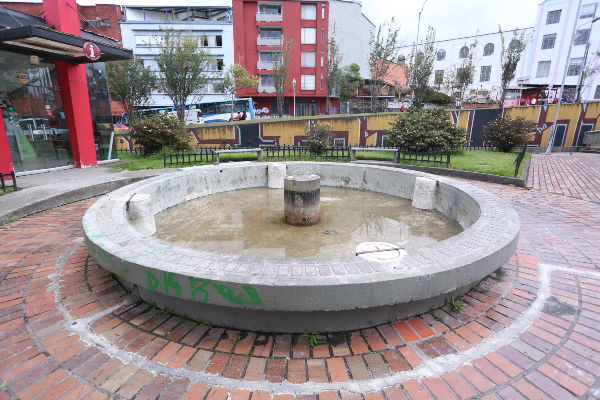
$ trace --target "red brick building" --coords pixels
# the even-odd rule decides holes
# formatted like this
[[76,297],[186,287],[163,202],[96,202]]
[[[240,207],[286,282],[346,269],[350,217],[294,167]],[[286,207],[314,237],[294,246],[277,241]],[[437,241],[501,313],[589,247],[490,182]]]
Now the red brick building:
[[[257,118],[277,115],[277,107],[272,76],[272,62],[281,46],[282,38],[292,40],[292,53],[285,98],[284,115],[294,115],[301,116],[326,114],[326,96],[327,92],[325,58],[327,32],[329,28],[329,1],[296,1],[262,2],[254,0],[233,0],[233,15],[235,54],[236,61],[242,57],[242,64],[253,74],[259,76],[261,80],[258,89],[249,89],[242,93],[240,97],[251,97],[256,101]],[[339,99],[332,99],[332,113],[339,113]],[[292,83],[295,78],[295,105],[294,103],[294,88]]]

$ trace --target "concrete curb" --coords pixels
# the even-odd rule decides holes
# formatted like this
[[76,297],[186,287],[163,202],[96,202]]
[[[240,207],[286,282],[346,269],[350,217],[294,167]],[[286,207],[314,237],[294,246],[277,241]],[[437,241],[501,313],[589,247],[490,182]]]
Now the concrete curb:
[[47,189],[42,190],[42,187],[23,189],[7,196],[15,196],[16,201],[20,201],[16,197],[22,193],[26,192],[35,196],[37,190],[41,194],[40,198],[14,210],[6,212],[0,209],[0,225],[6,224],[10,219],[14,220],[52,208],[94,197],[108,193],[128,185],[154,176],[154,175],[149,176],[133,177],[105,182],[68,191],[53,195],[48,195],[44,197],[42,193],[47,193]]
[[[357,161],[351,163],[361,164],[382,166],[412,170],[439,175],[485,182],[507,185],[513,185],[517,187],[526,188],[526,180],[519,178],[512,178],[489,174],[467,171],[449,169],[443,168],[419,166],[397,164],[381,162]],[[529,161],[524,165],[524,170],[529,167]]]

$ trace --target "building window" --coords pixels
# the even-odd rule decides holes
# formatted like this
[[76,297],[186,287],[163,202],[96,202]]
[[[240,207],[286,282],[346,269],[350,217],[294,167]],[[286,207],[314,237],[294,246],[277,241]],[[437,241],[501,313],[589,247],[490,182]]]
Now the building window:
[[589,4],[582,6],[580,15],[580,19],[590,18],[594,17],[596,10],[597,4],[595,3],[593,4]]
[[321,90],[324,90],[324,76],[325,75],[321,74],[320,87]]
[[302,4],[301,7],[301,19],[304,20],[316,20],[316,4]]
[[551,61],[540,61],[538,64],[537,72],[536,74],[536,78],[546,78],[548,77],[551,63]]
[[276,51],[262,51],[260,52],[259,53],[259,61],[262,62],[273,62],[278,59],[280,58],[280,52]]
[[437,52],[437,61],[440,61],[445,60],[446,55],[446,51],[442,49]]
[[485,45],[484,50],[484,56],[489,56],[493,54],[494,54],[495,49],[495,45],[493,43],[489,43]]
[[580,74],[582,67],[583,62],[583,58],[582,57],[580,58],[571,58],[567,72],[567,76],[577,76]]
[[552,11],[548,12],[547,17],[546,25],[559,23],[562,10],[554,10],[556,11]]
[[321,37],[322,41],[322,44],[325,44],[325,29],[326,28],[322,27],[322,33]]
[[444,82],[443,81],[444,70],[435,70],[435,74],[434,83],[438,85],[440,85]]
[[589,39],[590,31],[592,29],[585,29],[583,30],[578,30],[576,36],[576,38],[573,44],[574,46],[583,45],[587,45]]
[[541,49],[543,50],[546,49],[553,49],[556,41],[557,34],[551,34],[549,35],[544,35],[543,37]]
[[259,13],[262,14],[281,14],[281,5],[260,4],[259,7]]
[[406,59],[405,55],[401,54],[400,56],[399,54],[398,60],[398,64],[401,65],[405,65],[406,63]]
[[222,47],[223,43],[222,45],[222,35],[216,35],[216,38],[215,43],[216,47]]
[[214,71],[222,71],[223,69],[224,64],[223,59],[216,59],[215,62],[211,62],[210,67],[211,70]]
[[324,51],[321,51],[321,67],[324,67]]
[[480,82],[486,82],[490,81],[491,69],[493,67],[489,66],[483,66],[481,67]]
[[325,18],[325,3],[322,3],[322,20],[326,19]]
[[315,75],[301,75],[301,90],[315,90]]
[[316,44],[316,28],[301,28],[301,44]]
[[464,46],[460,49],[459,54],[459,58],[464,58],[468,57],[469,53],[469,48],[466,46]]
[[301,51],[301,67],[305,67],[312,68],[316,67],[316,52],[307,52],[303,51],[302,53]]
[[263,86],[274,86],[274,80],[272,75],[260,75],[260,85]]
[[596,88],[594,96],[594,99],[600,99],[600,85],[597,85]]
[[259,37],[261,38],[265,38],[280,39],[282,36],[282,28],[259,28]]
[[110,27],[111,23],[110,19],[97,19],[95,20],[85,20],[84,23],[84,27]]

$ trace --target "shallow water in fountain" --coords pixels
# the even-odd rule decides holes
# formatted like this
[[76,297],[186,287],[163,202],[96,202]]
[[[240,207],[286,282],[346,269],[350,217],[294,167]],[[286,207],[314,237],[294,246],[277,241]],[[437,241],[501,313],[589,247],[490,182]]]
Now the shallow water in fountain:
[[443,240],[462,232],[462,228],[453,221],[436,211],[424,211],[412,207],[411,201],[394,196],[367,191],[343,188],[321,186],[321,222],[312,226],[291,226],[284,222],[284,208],[283,189],[254,188],[221,193],[193,200],[171,208],[155,216],[157,231],[154,236],[159,239],[175,243],[185,247],[220,253],[261,257],[300,258],[355,256],[357,244],[373,241],[400,244],[407,248],[420,246]]

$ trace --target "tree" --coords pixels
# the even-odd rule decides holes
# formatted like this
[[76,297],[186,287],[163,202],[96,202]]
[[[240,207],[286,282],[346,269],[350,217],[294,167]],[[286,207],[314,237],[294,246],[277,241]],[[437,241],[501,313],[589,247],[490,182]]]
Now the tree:
[[106,65],[107,75],[109,87],[110,98],[120,104],[127,113],[130,123],[136,121],[138,114],[134,112],[137,107],[147,107],[151,102],[151,97],[152,91],[156,86],[156,77],[149,67],[144,69],[142,62],[139,58],[134,57],[134,59],[121,61],[109,62]]
[[[580,84],[578,87],[576,102],[580,102],[581,98],[581,92],[585,90],[594,80],[596,76],[600,73],[600,65],[598,65],[598,58],[600,58],[600,50],[594,54],[594,57],[589,58],[586,62],[581,73]],[[588,42],[588,46],[590,45]]]
[[342,70],[340,66],[343,56],[340,52],[339,47],[335,39],[336,28],[334,23],[332,28],[328,30],[325,54],[326,60],[325,64],[327,92],[326,103],[326,114],[330,114],[330,105],[331,107],[330,99],[333,94],[336,93],[341,83],[342,77]]
[[391,124],[392,128],[386,131],[388,135],[387,141],[393,145],[402,148],[406,148],[417,151],[426,151],[430,149],[445,150],[455,151],[466,144],[467,133],[465,129],[452,123],[447,112],[442,108],[421,109],[416,107],[410,107],[407,113],[402,114]]
[[531,134],[536,131],[536,126],[533,122],[522,117],[512,118],[509,116],[504,116],[499,115],[497,118],[491,121],[487,125],[482,128],[485,140],[502,152],[510,152],[514,147],[521,146],[531,139]]
[[437,50],[434,46],[435,38],[435,30],[430,26],[427,34],[425,43],[418,48],[416,43],[413,48],[409,57],[409,64],[407,73],[408,85],[414,92],[416,106],[420,108],[425,91],[428,86],[432,73]]
[[398,36],[400,28],[394,28],[395,19],[392,17],[390,23],[385,22],[379,26],[376,33],[371,32],[371,37],[369,42],[370,48],[370,52],[368,58],[368,65],[370,72],[370,77],[371,83],[370,87],[371,103],[371,109],[375,110],[375,104],[381,93],[383,88],[386,84],[385,79],[387,78],[389,71],[393,64],[398,58],[398,54],[404,42],[399,40]]
[[279,117],[283,116],[285,92],[289,73],[289,65],[291,61],[291,54],[292,40],[290,39],[286,40],[283,35],[278,57],[277,56],[273,62],[273,71],[272,76],[273,78],[277,101],[278,113]]
[[525,42],[524,37],[525,31],[522,29],[520,36],[518,33],[518,29],[513,30],[513,38],[508,46],[506,48],[504,34],[499,24],[499,31],[501,35],[501,82],[502,96],[500,102],[501,106],[503,106],[506,94],[506,89],[511,81],[515,78],[515,76],[517,65],[525,48]]
[[219,92],[224,93],[231,101],[231,120],[233,120],[234,105],[234,101],[238,93],[243,91],[248,88],[256,88],[259,84],[260,78],[249,73],[241,63],[241,56],[240,60],[229,67],[226,71],[221,82],[218,86]]
[[159,87],[172,101],[176,107],[178,118],[183,122],[185,118],[185,104],[189,102],[198,102],[203,98],[207,85],[214,80],[215,75],[209,72],[214,61],[214,57],[209,51],[202,48],[201,44],[206,41],[206,36],[197,36],[190,32],[183,33],[170,28],[162,28],[161,34],[153,37],[158,47],[158,53],[155,57],[160,74]]
[[451,65],[453,66],[448,67],[444,72],[443,84],[444,88],[449,94],[453,99],[455,96],[455,92],[454,92],[457,87],[458,83],[458,69],[455,65]]
[[456,70],[456,87],[460,94],[460,99],[462,100],[466,91],[469,86],[473,84],[475,77],[475,58],[476,50],[478,42],[476,36],[475,42],[467,47],[468,54],[463,57],[460,66]]
[[347,101],[355,95],[357,89],[365,83],[364,78],[360,74],[360,67],[357,63],[353,63],[348,66],[344,66],[341,80],[340,101],[343,102]]
[[430,87],[427,87],[423,95],[423,103],[444,104],[448,104],[453,102],[451,97],[441,92],[437,91]]

